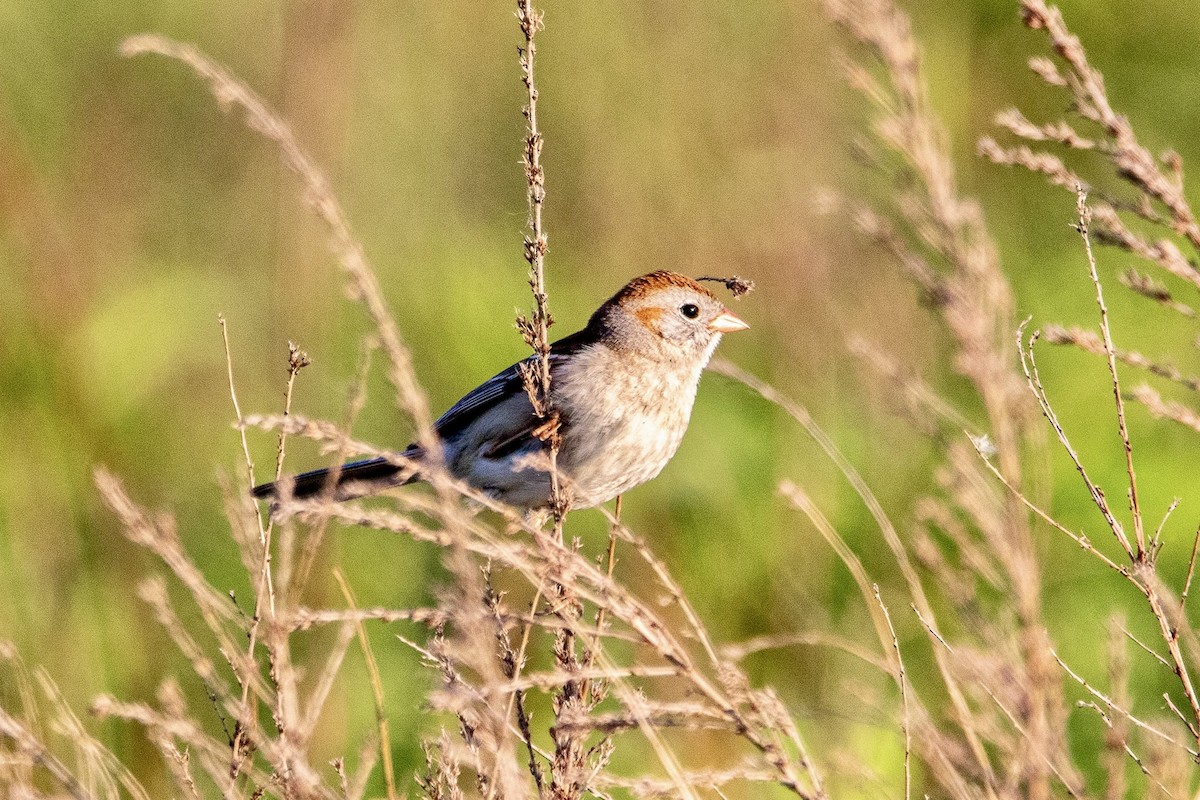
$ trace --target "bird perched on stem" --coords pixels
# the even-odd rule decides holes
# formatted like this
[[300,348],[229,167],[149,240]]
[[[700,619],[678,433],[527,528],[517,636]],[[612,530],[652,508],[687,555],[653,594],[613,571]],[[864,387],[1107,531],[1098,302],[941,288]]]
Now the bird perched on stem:
[[[687,428],[700,377],[723,334],[750,327],[696,280],[674,272],[658,271],[633,279],[594,313],[585,328],[552,344],[550,352],[550,406],[556,418],[557,469],[572,509],[597,506],[655,477],[675,454]],[[537,358],[536,354],[494,376],[464,396],[435,423],[434,430],[442,446],[443,463],[451,475],[512,506],[529,510],[546,508],[551,500],[547,420],[534,413],[521,368]],[[341,501],[419,480],[424,451],[413,444],[401,454],[409,468],[383,457],[357,461],[332,470],[321,469],[253,488],[254,496],[262,498],[327,496]],[[746,284],[726,282],[737,294]]]

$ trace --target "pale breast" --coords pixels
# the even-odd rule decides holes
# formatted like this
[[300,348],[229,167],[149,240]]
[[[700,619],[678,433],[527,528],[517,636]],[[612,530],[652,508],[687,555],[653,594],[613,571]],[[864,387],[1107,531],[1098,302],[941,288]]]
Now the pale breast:
[[700,375],[699,367],[665,369],[662,364],[644,363],[626,353],[621,355],[602,345],[580,352],[557,376],[552,388],[565,420],[563,443],[557,462],[573,487],[576,508],[595,506],[657,476],[678,449],[688,425]]

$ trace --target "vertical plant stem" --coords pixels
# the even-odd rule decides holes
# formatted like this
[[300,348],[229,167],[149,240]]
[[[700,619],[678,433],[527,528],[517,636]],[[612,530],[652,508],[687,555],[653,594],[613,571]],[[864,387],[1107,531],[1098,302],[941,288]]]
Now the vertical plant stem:
[[911,728],[905,667],[896,632],[887,607],[882,599],[878,584],[872,584],[873,595],[881,611],[891,637],[891,643],[895,658],[895,672],[893,676],[898,685],[901,699],[901,726],[904,738],[904,800],[910,800],[912,787],[911,776]]
[[[362,620],[355,621],[356,631],[368,670],[374,700],[380,751],[384,772],[385,786],[389,800],[396,800],[397,795],[391,752],[389,722],[384,710],[384,699],[380,672]],[[334,575],[350,611],[358,610],[354,596],[341,570],[335,568]]]
[[[259,544],[261,548],[261,566],[255,593],[255,607],[248,636],[247,663],[255,663],[254,654],[257,647],[264,595],[268,598],[269,607],[273,615],[275,606],[270,567],[270,525],[264,526],[260,509],[255,503],[255,512],[259,530]],[[249,741],[247,737],[248,728],[253,726],[252,720],[256,713],[257,699],[251,705],[250,680],[242,684],[241,712],[237,721],[231,748],[230,774],[234,777],[239,773],[243,759],[248,753]],[[219,315],[218,320],[221,328],[230,394],[240,433],[249,485],[255,485],[254,466],[249,450],[234,382],[232,360],[226,321],[223,315]]]
[[[518,648],[515,652],[511,650],[507,635],[503,631],[503,622],[499,619],[497,603],[493,603],[493,611],[497,616],[497,627],[501,648],[502,662],[509,680],[515,683],[524,667],[528,645],[536,619],[543,592],[543,585],[539,583],[530,607],[529,617],[530,621],[523,626],[522,637]],[[539,800],[544,797],[544,778],[532,739],[530,716],[525,707],[525,693],[519,689],[515,689],[510,695],[502,718],[508,721],[515,707],[517,719],[517,727],[528,754],[528,769],[534,780]],[[487,586],[491,595],[490,576]]]
[[1136,546],[1136,557],[1139,561],[1146,556],[1146,544],[1143,521],[1140,509],[1136,473],[1134,468],[1132,449],[1126,421],[1124,403],[1117,372],[1115,350],[1112,340],[1107,310],[1092,248],[1090,236],[1091,210],[1087,204],[1087,195],[1081,186],[1076,186],[1077,208],[1079,220],[1077,229],[1084,241],[1090,276],[1096,292],[1096,300],[1100,312],[1102,337],[1113,388],[1120,437],[1124,448],[1129,485],[1129,502],[1133,521]]
[[[606,576],[611,580],[615,564],[615,549],[620,526],[620,521],[622,506],[622,495],[618,495],[615,502],[613,517],[609,530],[609,540],[606,558]],[[590,670],[594,664],[601,645],[606,618],[607,607],[601,605],[596,614],[596,630],[586,652],[584,667]],[[592,688],[590,680],[585,679],[583,687],[583,695],[588,702],[592,702],[591,692]]]
[[1179,603],[1180,613],[1181,618],[1187,619],[1184,615],[1187,601],[1194,575],[1198,551],[1200,551],[1200,527],[1198,527],[1194,535],[1191,553],[1189,560],[1187,573]]
[[557,470],[557,455],[559,447],[558,417],[552,405],[551,386],[549,328],[554,322],[549,312],[544,277],[544,265],[549,243],[543,225],[543,207],[546,194],[544,172],[540,160],[544,142],[539,126],[537,112],[538,92],[535,81],[536,34],[543,28],[542,14],[535,9],[531,0],[518,0],[516,13],[525,41],[524,47],[519,48],[522,80],[527,90],[527,103],[522,110],[527,122],[523,158],[528,189],[529,229],[524,239],[524,256],[529,265],[529,281],[534,301],[532,318],[519,317],[517,323],[526,341],[532,348],[536,357],[533,369],[523,371],[525,386],[538,417],[547,420],[536,432],[549,446],[551,489],[551,509],[554,515],[556,535],[562,539],[562,521],[566,511],[566,500]]
[[[517,17],[526,42],[519,50],[523,82],[527,90],[527,104],[523,110],[528,125],[524,145],[524,163],[528,188],[529,230],[524,240],[524,256],[530,267],[529,280],[534,299],[533,318],[518,317],[517,326],[535,353],[534,367],[522,370],[525,387],[537,416],[545,420],[534,433],[547,443],[551,486],[550,509],[553,513],[555,540],[564,543],[563,522],[569,503],[558,473],[557,456],[560,444],[559,418],[552,402],[548,328],[554,323],[548,310],[544,279],[544,262],[548,241],[543,225],[545,182],[540,159],[543,145],[537,114],[538,92],[535,81],[536,34],[543,28],[543,19],[530,0],[517,0]],[[556,726],[551,729],[555,750],[551,771],[550,796],[556,800],[573,800],[580,797],[587,786],[585,736],[572,726]],[[582,607],[566,577],[551,584],[550,593],[551,605],[567,624],[557,634],[554,649],[555,662],[567,673],[579,672],[580,666],[573,626],[581,617]],[[572,679],[566,682],[554,700],[553,709],[556,719],[574,718],[588,712],[582,681]]]
[[[311,362],[306,353],[300,350],[294,342],[289,341],[288,379],[285,392],[285,405],[283,413],[285,417],[290,417],[295,379],[298,372],[305,367],[309,366]],[[274,480],[278,481],[282,476],[282,472],[286,449],[287,431],[286,427],[281,427],[277,447],[276,467]]]
[[[1129,751],[1129,720],[1121,714],[1107,714],[1109,731],[1104,741],[1105,749],[1102,758],[1102,764],[1106,774],[1105,800],[1120,800],[1127,796],[1127,780],[1125,766],[1126,755]],[[1129,692],[1129,658],[1125,647],[1124,620],[1118,615],[1109,620],[1108,655],[1108,671],[1113,701],[1123,708],[1131,708]]]
[[[294,555],[294,528],[284,525],[279,542],[279,551],[281,555],[279,575],[280,592],[285,610],[285,615],[289,613],[293,604],[288,601],[296,599],[292,584]],[[283,413],[285,418],[290,416],[296,375],[302,369],[310,365],[311,361],[305,352],[300,350],[294,342],[289,341],[288,376],[285,392],[285,403]],[[286,452],[287,432],[286,427],[281,427],[278,439],[274,480],[278,482],[281,479]],[[274,529],[275,521],[273,517],[269,523],[269,529]]]

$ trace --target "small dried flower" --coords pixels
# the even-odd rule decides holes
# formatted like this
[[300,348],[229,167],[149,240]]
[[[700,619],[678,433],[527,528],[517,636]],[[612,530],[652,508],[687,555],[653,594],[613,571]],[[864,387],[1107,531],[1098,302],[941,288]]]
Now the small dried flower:
[[697,278],[700,281],[711,281],[721,283],[730,291],[732,292],[735,298],[739,298],[744,295],[754,290],[756,284],[751,280],[735,275],[727,277],[706,276]]

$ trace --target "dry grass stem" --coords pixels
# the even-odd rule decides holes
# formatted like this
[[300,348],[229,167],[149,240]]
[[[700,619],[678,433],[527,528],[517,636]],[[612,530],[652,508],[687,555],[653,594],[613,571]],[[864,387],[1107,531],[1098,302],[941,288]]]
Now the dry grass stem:
[[1100,314],[1100,327],[1112,385],[1119,433],[1125,455],[1129,489],[1128,493],[1137,547],[1135,557],[1140,559],[1146,551],[1146,541],[1133,460],[1133,450],[1126,421],[1124,401],[1117,370],[1115,348],[1113,344],[1107,310],[1091,244],[1090,232],[1092,213],[1087,203],[1087,195],[1081,186],[1076,188],[1078,220],[1077,230],[1083,241],[1087,258],[1090,276],[1095,292],[1096,301]]
[[1148,385],[1135,386],[1131,391],[1131,397],[1147,409],[1150,414],[1156,418],[1170,420],[1194,431],[1200,432],[1200,414],[1189,406],[1175,401],[1165,400],[1158,391]]
[[908,684],[898,638],[887,607],[882,598],[877,584],[872,584],[873,596],[881,611],[891,638],[891,650],[895,656],[893,676],[899,688],[901,699],[901,724],[904,740],[904,800],[910,800],[912,788],[911,757],[912,750],[910,712],[908,697]]
[[[289,353],[288,362],[288,376],[285,393],[285,400],[283,414],[286,418],[291,412],[294,386],[296,377],[300,370],[311,365],[311,361],[306,353],[300,350],[295,343],[289,341],[288,346]],[[278,440],[274,480],[278,481],[282,476],[286,450],[286,433],[281,432]],[[225,323],[222,319],[222,329],[225,333]],[[230,381],[232,386],[232,371],[230,370]],[[238,421],[241,422],[241,416],[238,412]],[[226,340],[226,348],[228,357],[228,346]]]
[[11,741],[24,758],[46,770],[63,789],[75,800],[92,800],[93,795],[84,788],[72,773],[70,769],[43,746],[36,736],[16,719],[0,707],[0,736]]
[[[1192,391],[1200,391],[1200,377],[1185,374],[1172,365],[1156,361],[1138,352],[1114,347],[1112,353],[1113,358],[1117,361],[1171,381]],[[1076,326],[1068,327],[1057,325],[1047,325],[1042,331],[1043,338],[1049,343],[1073,346],[1091,354],[1108,356],[1102,337],[1093,332],[1084,330]]]
[[[1103,491],[1095,484],[1063,428],[1042,384],[1034,351],[1035,346],[1040,337],[1040,332],[1035,331],[1026,340],[1021,350],[1021,363],[1030,391],[1034,396],[1063,448],[1067,453],[1089,492],[1093,502],[1101,512],[1110,530],[1131,562],[1136,560],[1135,551],[1126,534],[1123,526],[1113,515]],[[1024,323],[1017,330],[1018,342],[1022,342],[1024,331]]]
[[[378,745],[384,771],[384,780],[389,800],[395,800],[397,794],[391,752],[391,741],[388,718],[385,709],[384,695],[379,669],[362,621],[358,620],[353,624],[367,667],[375,708],[375,712],[378,729]],[[353,594],[341,570],[335,570],[334,575],[345,600],[351,611],[355,610],[356,606]],[[314,708],[320,706],[314,703]]]
[[[1125,755],[1134,759],[1143,772],[1148,775],[1142,762],[1134,756],[1129,743],[1129,720],[1123,714],[1112,717],[1100,712],[1109,732],[1105,740],[1104,768],[1107,778],[1105,793],[1106,800],[1120,800],[1125,797],[1127,789],[1125,770]],[[1117,616],[1110,621],[1108,647],[1109,653],[1108,662],[1109,682],[1114,702],[1124,708],[1131,707],[1129,692],[1129,660],[1125,645],[1124,621]]]
[[301,146],[290,126],[254,92],[222,66],[191,45],[178,42],[157,34],[144,34],[124,39],[120,52],[127,57],[153,53],[181,61],[208,82],[219,105],[224,109],[239,107],[245,114],[247,123],[253,130],[276,143],[284,162],[297,176],[302,184],[305,199],[317,215],[329,228],[336,256],[349,277],[352,295],[361,302],[371,317],[390,364],[389,375],[396,389],[398,405],[411,414],[421,444],[433,444],[429,409],[412,367],[411,359],[366,256],[325,176]]
[[1185,744],[1178,741],[1168,733],[1155,726],[1141,720],[1096,688],[1067,665],[1056,653],[1054,657],[1064,672],[1100,702],[1108,711],[1126,718],[1130,724],[1163,741],[1186,752],[1193,758],[1200,757],[1200,753],[1190,748]]
[[523,159],[528,189],[529,233],[524,237],[523,252],[529,267],[529,281],[534,301],[532,316],[518,315],[517,327],[536,356],[535,369],[521,369],[526,391],[538,417],[547,420],[544,437],[548,445],[552,489],[551,504],[560,538],[562,521],[569,501],[560,485],[557,469],[558,433],[558,419],[552,404],[550,347],[548,331],[554,320],[548,310],[544,271],[548,240],[543,225],[543,208],[546,195],[545,176],[541,163],[544,140],[538,123],[537,106],[539,95],[535,80],[536,34],[544,27],[543,16],[534,6],[532,0],[517,0],[517,17],[525,45],[518,49],[522,80],[527,92],[527,102],[522,111],[527,123]]
[[[255,593],[256,603],[249,632],[246,661],[254,663],[259,634],[259,626],[263,612],[262,602],[267,602],[270,615],[274,618],[276,611],[275,594],[271,568],[271,536],[273,529],[273,521],[264,527],[261,511],[256,503],[254,511],[258,527],[258,555],[257,584]],[[222,315],[219,320],[221,328],[226,362],[229,388],[245,459],[248,485],[255,485],[254,465],[250,453],[242,415],[238,401],[233,373],[233,359],[230,351],[227,324]],[[240,723],[241,718],[257,714],[256,706],[250,704],[250,682],[244,682],[241,700],[245,712],[238,716],[239,723],[235,731],[231,757],[231,771],[236,775],[244,756],[244,751],[248,744],[245,732]],[[277,474],[280,470],[286,433],[281,432],[278,447]],[[293,377],[294,371],[289,377],[288,402]]]

